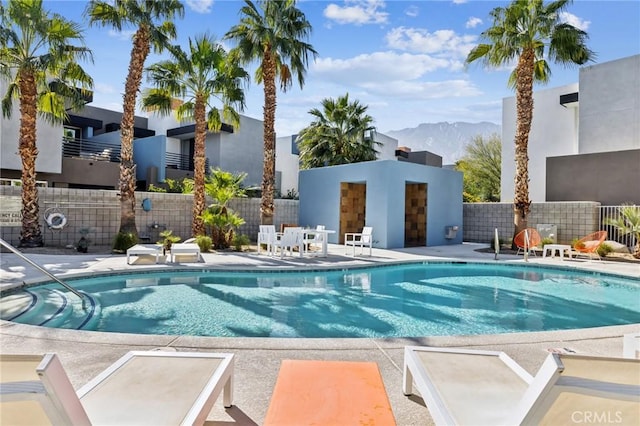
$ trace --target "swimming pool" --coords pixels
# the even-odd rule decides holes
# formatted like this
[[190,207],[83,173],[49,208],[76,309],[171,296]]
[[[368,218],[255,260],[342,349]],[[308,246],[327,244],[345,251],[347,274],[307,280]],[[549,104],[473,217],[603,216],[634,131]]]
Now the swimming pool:
[[[92,303],[83,312],[78,301],[53,284],[31,287],[12,295],[14,300],[23,299],[9,316],[3,310],[3,319],[46,326],[126,333],[240,337],[404,337],[544,331],[640,323],[640,286],[633,280],[611,275],[524,266],[465,263],[420,263],[335,271],[295,272],[235,272],[201,271],[149,272],[88,278],[67,281],[90,296]],[[46,308],[50,314],[41,313]]]

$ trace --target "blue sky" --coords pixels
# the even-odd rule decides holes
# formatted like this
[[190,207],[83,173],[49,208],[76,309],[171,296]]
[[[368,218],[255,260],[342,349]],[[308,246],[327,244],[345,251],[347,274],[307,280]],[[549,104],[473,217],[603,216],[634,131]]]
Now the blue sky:
[[[498,6],[507,6],[507,2],[467,0],[415,1],[373,0],[315,1],[305,0],[297,4],[314,28],[310,41],[319,55],[309,66],[303,90],[296,85],[286,93],[278,92],[276,130],[279,137],[295,133],[311,122],[310,109],[319,107],[324,98],[336,98],[348,92],[351,99],[366,105],[379,131],[399,130],[425,123],[465,121],[470,122],[489,121],[500,125],[502,98],[513,95],[506,82],[511,69],[487,70],[477,63],[465,68],[464,61],[469,50],[479,42],[479,34],[490,26],[489,11]],[[589,33],[588,45],[598,55],[594,63],[606,62],[640,53],[640,0],[574,0],[562,18]],[[116,33],[108,28],[92,27],[85,30],[85,42],[94,52],[94,64],[84,64],[94,79],[94,106],[122,111],[122,96],[131,47],[131,31]],[[208,32],[221,39],[230,27],[237,23],[242,2],[235,0],[186,0],[185,17],[177,22],[179,43],[185,46],[189,37]],[[78,22],[85,22],[82,15],[86,2],[78,0],[49,0],[44,6]],[[263,96],[262,87],[252,82],[246,90],[247,103],[243,115],[262,119]],[[578,68],[552,64],[552,76],[548,88],[578,82]],[[150,54],[146,66],[162,58]],[[546,88],[538,85],[536,91]]]

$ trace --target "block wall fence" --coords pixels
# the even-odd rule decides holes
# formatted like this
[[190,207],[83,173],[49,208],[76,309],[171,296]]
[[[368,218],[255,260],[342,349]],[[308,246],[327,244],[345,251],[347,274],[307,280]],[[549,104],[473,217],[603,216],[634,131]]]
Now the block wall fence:
[[[103,245],[110,246],[119,228],[120,220],[120,205],[117,191],[58,188],[38,188],[41,223],[45,246],[62,247],[75,244],[81,237],[80,229],[89,229],[88,237],[91,241],[91,245]],[[148,236],[150,243],[160,240],[159,233],[165,229],[169,229],[184,240],[191,237],[192,195],[168,193],[136,192],[136,223],[140,237]],[[235,211],[247,222],[239,228],[239,233],[248,235],[254,241],[258,232],[260,220],[260,198],[255,198],[233,199],[229,205]],[[298,223],[298,200],[275,199],[275,221],[277,228],[282,223]],[[5,211],[5,204],[19,205],[21,198],[20,186],[0,186],[0,209]],[[19,244],[21,227],[19,223],[13,226],[1,225],[0,230],[1,238],[15,246]],[[67,218],[67,225],[61,230],[50,230],[43,219],[48,212],[60,212]],[[151,211],[145,211],[142,207],[142,203],[145,198],[151,199]],[[207,204],[211,204],[212,200],[207,198]]]
[[[88,229],[92,245],[111,245],[119,227],[120,217],[120,205],[116,191],[57,188],[39,188],[39,205],[45,246],[62,247],[75,244],[81,237],[80,229]],[[136,222],[140,236],[147,236],[152,243],[160,239],[159,234],[165,228],[184,239],[191,237],[192,195],[138,192],[136,196]],[[532,204],[528,220],[530,227],[539,224],[553,224],[557,226],[557,243],[568,243],[599,229],[599,202],[549,202]],[[463,240],[468,242],[491,243],[497,227],[501,240],[508,240],[513,235],[513,211],[511,203],[464,203],[463,208]],[[243,198],[231,200],[230,206],[247,222],[239,228],[239,234],[245,234],[255,241],[260,221],[260,198]],[[277,228],[283,223],[298,223],[298,200],[275,199],[275,222]],[[19,204],[21,199],[20,186],[0,186],[0,210],[6,211],[6,206]],[[16,247],[20,241],[20,223],[10,226],[3,224],[0,228],[0,237]],[[67,218],[67,225],[61,230],[48,229],[44,220],[45,213],[60,212]],[[151,200],[151,211],[146,211],[141,207],[144,198]]]
[[[535,228],[537,224],[552,224],[557,226],[557,244],[570,244],[573,239],[585,236],[599,229],[599,212],[600,202],[545,202],[543,203],[532,203],[530,212],[527,219],[529,227]],[[465,203],[463,207],[463,240],[469,242],[490,243],[494,238],[497,227],[500,240],[508,240],[513,237],[514,227],[513,203]]]

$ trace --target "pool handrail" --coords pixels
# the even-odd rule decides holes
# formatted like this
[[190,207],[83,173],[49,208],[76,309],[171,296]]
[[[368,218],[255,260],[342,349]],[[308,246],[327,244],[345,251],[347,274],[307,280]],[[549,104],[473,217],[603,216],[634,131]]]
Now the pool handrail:
[[28,258],[22,253],[0,237],[0,244],[15,254],[20,258],[25,261],[38,270],[48,276],[62,286],[75,295],[81,300],[83,309],[86,309],[85,302],[85,295],[84,295],[76,289],[70,285],[64,282],[43,267],[32,260]]

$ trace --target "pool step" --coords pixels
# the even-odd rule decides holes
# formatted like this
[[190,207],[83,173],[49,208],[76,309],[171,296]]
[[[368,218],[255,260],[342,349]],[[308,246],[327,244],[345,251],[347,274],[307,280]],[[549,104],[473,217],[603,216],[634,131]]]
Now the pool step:
[[85,294],[84,303],[76,296],[71,293],[52,288],[44,287],[40,288],[28,288],[3,298],[1,319],[27,324],[50,327],[76,329],[82,329],[92,325],[98,320],[100,312],[99,304],[93,296]]

